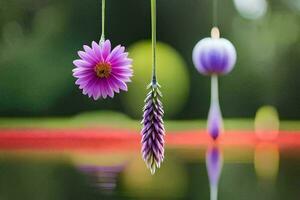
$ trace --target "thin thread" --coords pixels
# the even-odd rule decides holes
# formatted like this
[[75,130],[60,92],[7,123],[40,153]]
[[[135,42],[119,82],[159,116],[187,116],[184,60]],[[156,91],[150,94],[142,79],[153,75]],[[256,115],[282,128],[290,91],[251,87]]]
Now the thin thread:
[[105,40],[105,6],[106,0],[102,0],[102,32],[100,42],[104,42]]
[[218,0],[213,0],[213,26],[216,27],[218,26]]
[[152,71],[152,83],[155,84],[156,84],[156,63],[157,65],[156,60],[156,0],[151,0],[151,15],[152,33],[152,63],[153,66]]

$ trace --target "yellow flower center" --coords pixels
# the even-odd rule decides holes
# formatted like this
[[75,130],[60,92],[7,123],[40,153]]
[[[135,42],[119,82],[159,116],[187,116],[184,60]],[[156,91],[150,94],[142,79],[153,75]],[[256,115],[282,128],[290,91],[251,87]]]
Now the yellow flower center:
[[100,78],[108,78],[110,76],[111,72],[111,65],[109,63],[101,62],[97,64],[94,69],[96,73],[96,75]]

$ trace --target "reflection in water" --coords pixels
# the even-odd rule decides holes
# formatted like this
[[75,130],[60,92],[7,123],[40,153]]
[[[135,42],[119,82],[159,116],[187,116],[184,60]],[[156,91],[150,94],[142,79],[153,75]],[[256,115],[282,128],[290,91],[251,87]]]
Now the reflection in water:
[[280,159],[278,146],[274,144],[268,143],[262,143],[257,145],[255,149],[254,162],[255,170],[258,177],[262,180],[275,181],[276,178],[279,170],[279,161]]
[[183,198],[186,194],[189,184],[188,179],[189,181],[188,171],[182,163],[183,163],[181,159],[178,159],[178,157],[166,152],[168,158],[162,167],[154,176],[150,174],[148,169],[144,167],[144,161],[139,158],[139,154],[136,154],[126,167],[126,168],[122,174],[122,184],[127,195],[137,197],[133,199],[149,199],[153,200],[162,199],[168,200],[169,199],[176,199]]
[[217,200],[218,194],[218,187],[219,179],[221,174],[223,163],[223,158],[222,153],[218,146],[213,146],[207,150],[206,157],[206,165],[209,179],[210,187],[210,199],[213,200]]
[[262,180],[275,181],[279,170],[279,162],[280,158],[278,145],[274,142],[278,138],[280,123],[279,116],[278,112],[276,108],[271,106],[262,106],[257,112],[255,118],[255,133],[257,137],[260,141],[255,148],[254,161],[254,165],[257,176]]
[[80,166],[79,169],[81,171],[90,177],[92,185],[102,190],[102,191],[110,194],[113,193],[117,185],[117,180],[120,174],[124,169],[124,165],[119,165],[115,166]]

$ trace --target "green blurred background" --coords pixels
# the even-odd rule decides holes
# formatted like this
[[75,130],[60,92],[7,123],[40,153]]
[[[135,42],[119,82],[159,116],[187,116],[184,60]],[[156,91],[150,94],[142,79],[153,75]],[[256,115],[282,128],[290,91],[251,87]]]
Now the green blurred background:
[[[0,116],[67,116],[90,110],[111,110],[123,112],[134,118],[140,118],[143,99],[146,93],[146,86],[150,79],[151,56],[150,43],[146,40],[150,38],[150,0],[107,0],[106,36],[116,45],[120,43],[128,47],[134,62],[135,75],[127,93],[123,93],[111,100],[94,101],[81,94],[80,90],[75,86],[71,71],[73,67],[72,61],[77,58],[76,52],[81,49],[83,44],[89,44],[100,39],[101,19],[100,15],[101,5],[99,0],[82,1],[78,0],[0,0]],[[300,73],[300,22],[300,0],[275,0],[271,1],[257,0],[248,1],[238,0],[230,1],[219,1],[219,25],[222,36],[231,40],[237,48],[238,61],[232,73],[220,79],[221,106],[225,117],[253,117],[260,106],[267,104],[276,106],[282,119],[295,119],[300,117],[300,81],[298,77]],[[209,36],[212,18],[212,3],[208,0],[158,0],[158,38],[161,42],[158,47],[159,80],[163,88],[167,118],[183,119],[206,118],[209,105],[210,79],[198,74],[193,66],[191,58],[193,46],[202,38]]]

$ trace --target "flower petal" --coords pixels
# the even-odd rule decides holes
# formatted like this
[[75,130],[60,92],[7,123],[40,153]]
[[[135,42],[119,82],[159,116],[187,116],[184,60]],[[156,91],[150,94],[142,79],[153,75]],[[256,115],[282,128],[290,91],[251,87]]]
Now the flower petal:
[[107,79],[109,85],[113,90],[114,92],[119,93],[120,91],[120,90],[117,84],[111,79]]
[[112,98],[114,97],[114,89],[112,85],[110,83],[109,79],[105,80],[107,81],[107,86],[108,84],[109,91],[108,95]]
[[107,79],[103,79],[103,83],[102,83],[105,89],[108,96],[111,97],[113,96],[113,91],[109,84],[108,83]]
[[127,85],[126,84],[126,83],[121,80],[119,80],[116,76],[112,74],[111,77],[111,78],[118,86],[121,90],[127,91],[128,89]]
[[112,61],[110,60],[117,56],[119,55],[119,50],[120,52],[121,45],[119,45],[115,47],[111,52],[107,58],[106,61]]
[[93,86],[93,98],[94,100],[98,100],[100,98],[101,94],[100,87],[99,88],[100,80],[98,80],[96,81],[95,82]]
[[122,53],[117,55],[116,55],[109,60],[111,63],[115,63],[123,61],[123,60],[128,58],[128,53]]
[[73,61],[73,63],[76,67],[91,68],[92,67],[91,63],[88,62],[83,60],[78,59],[78,60]]
[[101,47],[102,51],[102,56],[105,61],[106,61],[111,51],[111,44],[109,40],[106,40],[102,45]]
[[97,62],[98,61],[87,53],[83,51],[78,51],[78,54],[81,59],[86,61],[92,64],[96,64]]
[[100,60],[95,53],[92,48],[86,45],[83,46],[83,47],[85,51],[88,55],[94,59],[95,59],[96,62],[100,62]]
[[118,67],[126,65],[131,65],[132,63],[132,59],[127,58],[122,60],[118,60],[116,61],[111,63],[113,67]]
[[100,45],[99,47],[99,43],[98,45],[94,40],[92,43],[92,48],[96,56],[100,62],[103,62],[104,60],[102,55],[102,51]]
[[102,96],[105,100],[107,98],[107,94],[106,85],[104,83],[105,80],[100,80],[99,86],[101,91]]

